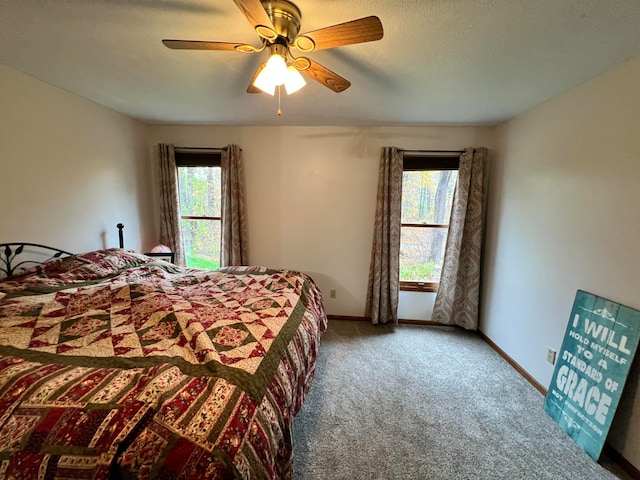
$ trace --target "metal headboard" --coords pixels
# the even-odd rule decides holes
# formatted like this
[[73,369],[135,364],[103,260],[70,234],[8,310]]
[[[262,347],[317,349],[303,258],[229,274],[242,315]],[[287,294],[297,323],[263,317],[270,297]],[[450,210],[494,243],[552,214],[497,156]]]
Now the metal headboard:
[[[12,243],[0,243],[0,278],[7,277],[20,273],[35,265],[49,261],[61,257],[73,255],[72,253],[57,248],[35,243],[18,242]],[[124,224],[117,224],[119,239],[119,247],[124,248],[123,232]]]
[[21,243],[18,242],[14,243],[0,243],[0,277],[4,276],[8,277],[24,271],[32,266],[64,256],[72,255],[71,253],[60,249],[39,244],[23,242]]

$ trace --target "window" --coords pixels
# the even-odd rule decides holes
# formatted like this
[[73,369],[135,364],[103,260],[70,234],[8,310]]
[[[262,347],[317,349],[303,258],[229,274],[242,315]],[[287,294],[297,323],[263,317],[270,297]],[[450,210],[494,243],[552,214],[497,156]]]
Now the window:
[[209,150],[198,150],[176,149],[175,158],[178,171],[179,196],[182,236],[186,267],[205,269],[216,269],[220,267],[221,231],[221,153]]
[[447,234],[458,170],[459,156],[404,156],[403,167],[402,204],[400,259],[400,290],[437,291],[442,268]]

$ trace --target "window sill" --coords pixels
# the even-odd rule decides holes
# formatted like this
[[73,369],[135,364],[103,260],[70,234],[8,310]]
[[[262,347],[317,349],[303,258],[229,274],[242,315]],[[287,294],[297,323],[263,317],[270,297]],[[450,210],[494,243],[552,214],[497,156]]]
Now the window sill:
[[439,284],[434,282],[416,282],[400,281],[399,288],[400,286],[400,291],[429,292],[437,292]]

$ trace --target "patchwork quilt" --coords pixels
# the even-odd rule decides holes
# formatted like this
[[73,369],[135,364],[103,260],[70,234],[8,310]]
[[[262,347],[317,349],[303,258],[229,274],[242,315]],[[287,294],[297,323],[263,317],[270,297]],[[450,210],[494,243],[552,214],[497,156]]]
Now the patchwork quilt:
[[313,377],[320,336],[327,326],[320,291],[311,278],[299,272],[252,267],[233,267],[213,272],[181,268],[121,249],[107,249],[48,262],[20,276],[0,282],[0,479],[90,479],[113,478],[204,479],[215,478],[290,479],[293,466],[291,438],[292,419],[300,408]]

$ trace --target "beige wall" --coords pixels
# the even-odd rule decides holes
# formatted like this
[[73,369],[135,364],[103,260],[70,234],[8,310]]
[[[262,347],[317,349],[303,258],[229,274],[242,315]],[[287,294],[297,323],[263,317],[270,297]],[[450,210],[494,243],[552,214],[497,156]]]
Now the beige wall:
[[[249,263],[278,268],[290,268],[310,273],[323,290],[327,313],[354,316],[364,316],[373,227],[380,148],[391,144],[406,149],[458,149],[468,146],[484,145],[489,132],[485,127],[399,127],[395,128],[319,127],[233,127],[211,126],[149,126],[150,149],[159,143],[172,143],[177,146],[202,147],[221,147],[234,142],[243,148],[246,174],[249,251]],[[335,299],[328,298],[330,288],[338,291]]]
[[148,234],[153,228],[149,174],[150,168],[146,146],[146,126],[141,123],[6,67],[0,65],[0,201],[3,207],[0,217],[0,242],[23,241],[47,244],[75,252],[118,246],[116,223],[123,222],[126,229],[126,246],[137,249],[152,244]]
[[[543,385],[548,387],[554,367],[545,361],[547,347],[560,348],[577,288],[640,309],[640,256],[638,245],[640,234],[640,160],[638,145],[640,137],[640,59],[636,59],[602,76],[573,89],[502,125],[495,132],[499,142],[493,159],[488,224],[486,267],[481,328],[485,333]],[[638,381],[640,362],[635,361],[609,440],[636,468],[640,468],[640,405]]]

